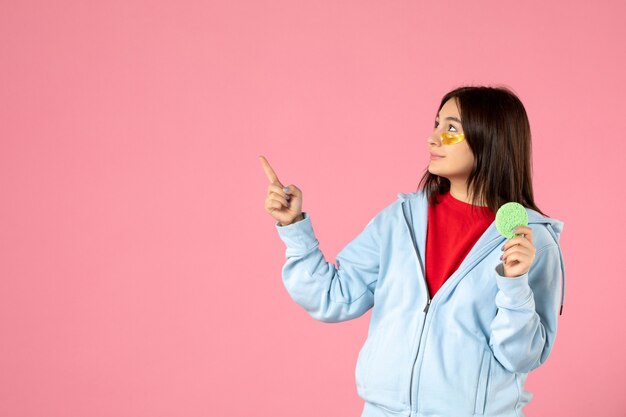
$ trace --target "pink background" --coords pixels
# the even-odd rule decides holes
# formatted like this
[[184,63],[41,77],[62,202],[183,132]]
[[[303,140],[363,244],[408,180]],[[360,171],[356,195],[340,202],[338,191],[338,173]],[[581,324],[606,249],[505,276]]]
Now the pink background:
[[400,192],[413,192],[428,162],[426,141],[441,96],[461,84],[509,85],[525,103],[533,130],[535,195],[540,209],[565,223],[562,242],[567,272],[566,303],[552,357],[529,377],[528,387],[535,395],[527,416],[626,416],[624,333],[624,195],[625,3],[621,1],[330,1],[19,1],[0,3],[0,416],[359,416],[363,405],[355,392],[354,369],[358,352],[365,339],[370,314],[340,325],[317,322],[291,300],[280,281],[285,249],[264,206],[267,182],[257,157],[265,154],[283,182],[298,185],[328,261]]

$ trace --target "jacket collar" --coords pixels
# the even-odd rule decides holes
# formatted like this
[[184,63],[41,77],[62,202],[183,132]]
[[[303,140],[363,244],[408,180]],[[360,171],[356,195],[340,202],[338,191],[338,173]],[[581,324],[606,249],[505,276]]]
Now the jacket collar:
[[[428,202],[426,193],[422,190],[410,193],[398,193],[398,198],[401,200],[403,208],[408,208],[410,215],[418,252],[421,259],[422,265],[425,258],[425,245],[427,226]],[[562,289],[560,314],[562,314],[565,290],[565,271],[560,244],[560,236],[562,232],[564,223],[562,221],[544,216],[540,213],[530,208],[526,208],[529,225],[536,224],[541,224],[545,225],[556,244],[558,248],[561,266]],[[475,257],[482,253],[484,248],[492,245],[496,242],[500,243],[507,240],[496,230],[495,221],[485,230],[463,262],[472,262]]]

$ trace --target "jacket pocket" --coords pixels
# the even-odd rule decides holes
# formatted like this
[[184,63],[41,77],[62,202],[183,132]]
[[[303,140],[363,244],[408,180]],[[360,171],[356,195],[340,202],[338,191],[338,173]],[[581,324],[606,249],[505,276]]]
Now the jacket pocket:
[[368,376],[370,368],[371,357],[378,343],[379,335],[375,333],[368,336],[358,355],[357,363],[355,373],[357,387],[364,388],[368,387]]
[[485,410],[487,391],[489,378],[490,374],[490,370],[491,360],[492,354],[490,349],[485,349],[483,352],[479,377],[477,384],[477,386],[474,415],[483,415]]

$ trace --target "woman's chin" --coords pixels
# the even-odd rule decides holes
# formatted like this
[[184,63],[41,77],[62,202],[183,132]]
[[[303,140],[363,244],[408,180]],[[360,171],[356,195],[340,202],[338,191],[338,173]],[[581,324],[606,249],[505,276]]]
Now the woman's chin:
[[440,170],[437,169],[432,167],[432,164],[429,164],[428,168],[428,172],[433,175],[440,175]]
[[428,172],[433,175],[438,176],[442,178],[445,178],[449,180],[448,176],[441,172],[441,170],[433,169],[432,170],[430,166],[428,168]]

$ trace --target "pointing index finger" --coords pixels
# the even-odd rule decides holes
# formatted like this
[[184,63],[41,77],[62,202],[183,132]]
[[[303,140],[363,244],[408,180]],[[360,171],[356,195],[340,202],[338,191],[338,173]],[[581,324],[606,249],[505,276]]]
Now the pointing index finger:
[[266,175],[270,183],[278,183],[282,188],[282,185],[279,180],[276,174],[264,156],[259,156],[262,165]]

